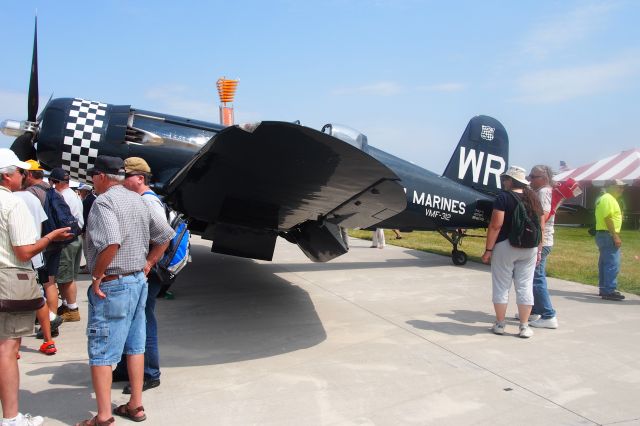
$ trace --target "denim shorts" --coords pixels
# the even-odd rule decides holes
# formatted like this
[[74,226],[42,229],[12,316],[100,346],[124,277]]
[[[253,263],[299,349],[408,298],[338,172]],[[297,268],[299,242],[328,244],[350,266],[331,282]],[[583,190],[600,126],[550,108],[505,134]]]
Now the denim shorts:
[[145,310],[148,289],[146,278],[141,271],[118,279],[100,283],[100,288],[107,297],[103,300],[95,294],[90,286],[88,290],[89,311],[87,327],[89,366],[104,366],[117,364],[120,360],[123,353],[128,355],[143,354],[145,350],[146,335]]

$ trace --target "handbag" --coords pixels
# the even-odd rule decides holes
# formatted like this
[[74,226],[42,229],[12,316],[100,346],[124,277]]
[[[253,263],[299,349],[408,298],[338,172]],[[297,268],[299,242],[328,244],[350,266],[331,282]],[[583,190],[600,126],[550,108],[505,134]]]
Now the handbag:
[[7,268],[0,268],[0,312],[22,312],[35,311],[41,308],[45,304],[41,289],[36,280],[37,275],[35,271],[28,269],[11,267]]

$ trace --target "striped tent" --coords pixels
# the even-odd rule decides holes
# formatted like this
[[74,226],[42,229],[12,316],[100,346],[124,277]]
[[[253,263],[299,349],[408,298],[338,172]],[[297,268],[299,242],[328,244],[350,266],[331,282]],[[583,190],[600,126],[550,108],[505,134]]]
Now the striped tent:
[[571,178],[580,183],[590,183],[596,186],[602,186],[607,179],[620,179],[629,185],[640,186],[640,149],[637,148],[620,152],[620,153],[603,159],[574,169],[561,172],[554,176],[554,180],[561,181]]

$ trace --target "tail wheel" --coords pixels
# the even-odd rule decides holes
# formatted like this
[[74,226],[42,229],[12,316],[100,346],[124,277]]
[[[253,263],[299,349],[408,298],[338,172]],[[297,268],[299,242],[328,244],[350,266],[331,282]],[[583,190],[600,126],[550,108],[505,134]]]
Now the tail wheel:
[[463,251],[454,249],[452,252],[452,260],[454,264],[460,266],[466,264],[466,263],[468,259],[466,253]]

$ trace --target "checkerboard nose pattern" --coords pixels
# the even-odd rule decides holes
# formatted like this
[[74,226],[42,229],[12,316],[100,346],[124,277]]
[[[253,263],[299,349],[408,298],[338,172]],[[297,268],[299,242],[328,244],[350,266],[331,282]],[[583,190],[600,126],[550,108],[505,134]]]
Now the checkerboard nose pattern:
[[69,171],[71,178],[82,181],[87,181],[86,170],[92,165],[98,154],[99,143],[104,136],[105,129],[104,122],[107,108],[107,104],[80,99],[73,99],[65,131],[62,156],[62,167]]

